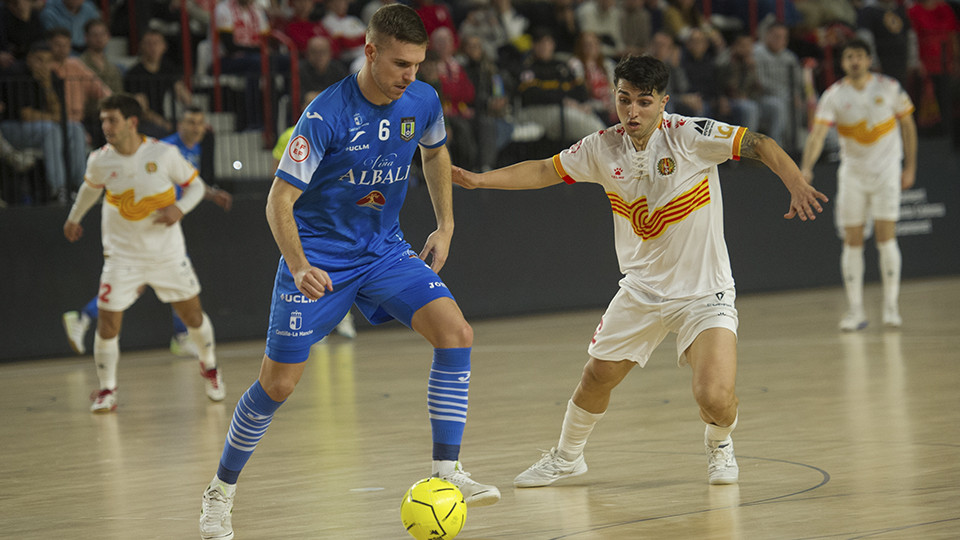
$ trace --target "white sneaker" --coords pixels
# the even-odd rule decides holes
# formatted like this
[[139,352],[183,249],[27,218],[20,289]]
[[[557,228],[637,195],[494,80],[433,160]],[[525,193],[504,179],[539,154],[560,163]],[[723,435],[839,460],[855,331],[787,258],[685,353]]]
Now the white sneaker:
[[208,370],[201,364],[201,376],[204,378],[206,394],[211,401],[221,401],[226,397],[225,385],[223,384],[221,375],[217,367]]
[[586,473],[588,469],[582,454],[572,461],[568,461],[559,456],[556,448],[552,448],[549,452],[542,455],[541,459],[517,476],[514,480],[514,486],[523,488],[547,486],[562,478],[574,477]]
[[178,357],[199,358],[199,352],[196,345],[187,332],[183,332],[181,333],[177,333],[171,338],[170,345],[170,349],[171,353]]
[[468,507],[475,507],[492,505],[499,501],[501,496],[499,489],[491,485],[484,485],[470,479],[470,474],[464,471],[460,462],[458,460],[453,471],[447,474],[436,474],[434,475],[453,484],[460,490]]
[[352,315],[349,311],[346,315],[336,327],[336,332],[342,336],[351,339],[355,338],[357,335]]
[[76,353],[81,355],[85,353],[84,339],[89,326],[90,321],[88,317],[82,315],[76,311],[69,311],[62,314],[62,320],[65,332],[69,343],[71,347]]
[[714,446],[705,440],[705,448],[708,460],[708,476],[709,484],[714,485],[721,485],[737,483],[739,475],[739,468],[735,458],[732,439],[728,436],[725,440]]
[[111,389],[103,389],[98,391],[91,395],[93,402],[90,408],[91,412],[97,414],[108,413],[116,410],[118,405],[117,388]]
[[863,311],[855,310],[847,312],[840,321],[839,328],[841,331],[848,332],[858,331],[867,327],[868,323],[867,319]]
[[202,499],[201,515],[199,521],[200,535],[203,540],[230,540],[234,538],[231,520],[231,516],[236,489],[236,485],[227,484],[221,481],[215,476],[205,490]]
[[896,306],[891,307],[885,307],[883,311],[882,320],[884,326],[892,328],[898,328],[902,326],[902,319]]

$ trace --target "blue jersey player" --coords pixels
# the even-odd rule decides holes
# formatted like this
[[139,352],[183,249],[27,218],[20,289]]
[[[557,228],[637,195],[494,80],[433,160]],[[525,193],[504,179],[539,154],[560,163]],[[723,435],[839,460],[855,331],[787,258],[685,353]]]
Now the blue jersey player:
[[[458,458],[466,416],[473,332],[438,273],[446,259],[453,231],[451,167],[439,98],[432,87],[414,79],[419,65],[424,59],[429,38],[417,13],[401,3],[379,8],[368,26],[362,69],[324,91],[302,113],[282,158],[267,201],[267,219],[282,255],[276,277],[266,347],[258,380],[240,398],[227,435],[217,474],[204,491],[200,524],[202,539],[233,539],[231,516],[237,478],[283,401],[290,395],[302,374],[311,346],[333,330],[354,303],[373,324],[396,319],[423,335],[434,347],[427,401],[433,436],[433,474],[458,485],[467,503],[476,506],[496,503],[501,496],[497,487],[476,483],[462,470]],[[418,257],[399,230],[398,216],[408,185],[412,157],[418,146],[438,224]]]

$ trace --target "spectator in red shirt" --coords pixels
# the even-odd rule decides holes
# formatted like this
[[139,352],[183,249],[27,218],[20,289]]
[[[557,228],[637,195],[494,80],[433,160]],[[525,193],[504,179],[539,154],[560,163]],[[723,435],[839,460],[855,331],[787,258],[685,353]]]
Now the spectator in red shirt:
[[[921,74],[929,78],[928,84],[932,83],[940,113],[952,110],[950,104],[950,77],[960,73],[960,65],[957,60],[960,56],[960,42],[958,36],[960,25],[952,8],[944,0],[921,0],[910,7],[907,13],[917,37],[921,69]],[[924,122],[921,113],[920,126],[927,127]],[[919,108],[924,109],[922,99]]]
[[431,34],[430,47],[438,56],[437,72],[441,88],[440,96],[443,106],[444,116],[451,128],[450,152],[453,163],[469,169],[475,168],[477,155],[476,146],[472,124],[475,112],[473,108],[475,89],[462,65],[455,58],[454,34],[449,28],[439,27]]
[[348,14],[350,0],[327,0],[326,5],[328,11],[322,20],[322,24],[332,39],[335,46],[339,51],[338,58],[346,64],[362,58],[366,39],[366,26],[358,17]]
[[439,28],[444,27],[449,29],[454,39],[454,51],[459,47],[459,41],[450,7],[445,3],[432,0],[415,0],[414,7],[416,11],[423,21],[428,35],[432,36],[435,31]]
[[[305,53],[310,39],[318,36],[330,39],[330,35],[321,22],[320,18],[315,16],[316,0],[289,0],[292,15],[285,23],[282,30],[284,34],[291,38],[300,53]],[[332,54],[337,55],[336,48]]]

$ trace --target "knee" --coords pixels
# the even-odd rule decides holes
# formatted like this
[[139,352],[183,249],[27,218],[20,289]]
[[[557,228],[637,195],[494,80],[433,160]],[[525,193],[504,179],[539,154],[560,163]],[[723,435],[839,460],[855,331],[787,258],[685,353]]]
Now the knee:
[[268,380],[260,379],[261,386],[270,398],[275,401],[280,402],[284,401],[294,392],[297,382],[296,380],[280,378],[276,378]]
[[437,348],[457,348],[472,347],[473,339],[473,330],[469,323],[462,319],[459,323],[453,326],[444,333],[441,339],[444,344]]
[[697,403],[703,412],[712,419],[719,419],[727,417],[732,410],[736,410],[738,404],[738,400],[733,386],[724,385],[713,383],[698,384],[694,389],[694,396]]
[[622,378],[615,373],[611,362],[590,360],[584,367],[580,384],[583,389],[589,392],[598,391],[608,391],[615,387]]

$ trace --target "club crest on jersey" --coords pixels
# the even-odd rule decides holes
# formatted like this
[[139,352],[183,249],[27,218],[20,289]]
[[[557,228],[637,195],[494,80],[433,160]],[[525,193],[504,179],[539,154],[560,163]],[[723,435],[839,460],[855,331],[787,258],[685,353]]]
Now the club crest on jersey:
[[303,135],[299,135],[288,143],[288,154],[291,159],[299,163],[306,160],[310,153],[310,147],[308,141]]
[[386,200],[384,196],[381,192],[374,190],[355,203],[359,206],[371,208],[378,211],[382,211],[383,206],[386,204]]
[[355,126],[361,126],[363,122],[362,116],[358,113],[355,113],[353,117],[354,121]]
[[400,136],[402,140],[406,141],[410,141],[414,137],[415,131],[415,117],[405,117],[401,119],[400,132]]
[[146,164],[145,168],[148,173],[153,173],[157,172],[158,168],[157,163],[151,161]]
[[657,170],[660,176],[668,176],[674,173],[676,169],[676,164],[675,160],[671,157],[664,157],[659,160],[657,164]]

